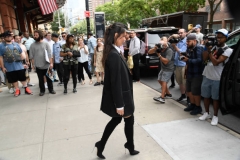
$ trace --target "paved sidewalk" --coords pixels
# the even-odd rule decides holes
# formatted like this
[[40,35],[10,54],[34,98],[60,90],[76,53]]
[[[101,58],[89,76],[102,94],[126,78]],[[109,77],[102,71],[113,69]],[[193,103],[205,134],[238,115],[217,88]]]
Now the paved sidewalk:
[[[33,95],[21,95],[16,98],[9,94],[6,87],[0,89],[4,90],[0,95],[0,160],[89,160],[98,159],[96,155],[96,149],[92,152],[95,143],[100,139],[105,126],[111,118],[99,111],[101,102],[102,86],[98,86],[88,85],[88,78],[85,85],[78,84],[77,89],[77,94],[72,94],[72,82],[69,83],[68,95],[63,95],[63,86],[57,86],[57,81],[54,85],[54,90],[58,93],[55,95],[49,95],[47,90],[43,97],[38,96],[39,92],[38,85],[31,87],[34,93]],[[134,96],[136,109],[135,112],[135,143],[136,149],[140,151],[140,154],[136,156],[130,156],[127,150],[125,155],[124,143],[127,141],[124,134],[124,121],[119,125],[111,136],[107,144],[103,153],[108,160],[167,160],[175,159],[162,145],[158,143],[154,137],[145,130],[146,126],[156,124],[164,125],[176,121],[182,121],[195,118],[197,121],[197,116],[192,116],[181,109],[184,107],[173,100],[166,100],[166,104],[159,104],[151,99],[160,94],[140,83],[134,83]],[[37,77],[35,73],[31,73],[31,82],[37,84]],[[237,133],[228,137],[239,140]],[[169,131],[163,129],[164,135]],[[204,159],[208,159],[207,155]],[[176,137],[178,135],[176,130]]]

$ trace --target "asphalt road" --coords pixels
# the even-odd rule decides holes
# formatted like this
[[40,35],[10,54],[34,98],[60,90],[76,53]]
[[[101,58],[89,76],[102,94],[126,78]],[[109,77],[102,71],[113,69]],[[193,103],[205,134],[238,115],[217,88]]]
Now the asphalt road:
[[[158,82],[157,81],[157,77],[158,73],[157,69],[151,69],[147,70],[145,69],[141,69],[141,80],[140,78],[141,83],[142,83],[150,87],[159,92],[161,92],[161,88]],[[219,123],[227,127],[236,132],[240,133],[240,111],[237,112],[232,114],[226,115],[223,116],[219,110],[218,116],[219,118]],[[175,81],[175,86],[174,88],[170,88],[170,91],[173,96],[173,99],[177,100],[180,96],[180,92],[178,84]],[[205,111],[203,101],[201,103],[202,109],[203,107],[203,112]],[[181,102],[179,102],[185,105],[187,105],[187,102],[185,101]],[[213,114],[213,109],[211,106],[210,109],[211,114]],[[168,85],[169,87],[171,84],[171,82],[169,82]],[[156,96],[158,96],[157,94]]]

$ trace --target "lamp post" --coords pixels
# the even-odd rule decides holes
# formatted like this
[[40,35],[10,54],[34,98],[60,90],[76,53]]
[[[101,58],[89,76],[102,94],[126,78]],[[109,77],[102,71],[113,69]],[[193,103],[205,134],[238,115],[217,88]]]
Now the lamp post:
[[[90,18],[88,17],[86,17],[87,27],[87,34],[90,33]],[[85,0],[86,10],[87,11],[89,11],[89,4],[88,0]]]

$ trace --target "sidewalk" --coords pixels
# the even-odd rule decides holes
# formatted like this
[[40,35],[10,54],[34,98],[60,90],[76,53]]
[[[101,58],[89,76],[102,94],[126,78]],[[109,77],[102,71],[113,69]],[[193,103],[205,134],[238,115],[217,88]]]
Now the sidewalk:
[[[63,95],[63,86],[58,86],[54,82],[54,90],[58,93],[55,95],[49,95],[47,90],[43,97],[39,97],[39,91],[37,81],[37,77],[35,73],[31,73],[31,82],[36,84],[32,89],[35,95],[21,95],[16,98],[9,94],[6,87],[0,89],[4,90],[0,95],[0,160],[91,160],[98,159],[96,155],[96,147],[93,153],[92,150],[95,143],[100,139],[105,126],[111,118],[99,111],[101,102],[102,86],[95,87],[88,85],[88,78],[84,86],[78,84],[77,89],[77,94],[72,94],[72,82],[69,83],[68,95]],[[103,153],[107,159],[112,160],[165,160],[178,159],[185,160],[186,155],[190,159],[196,159],[196,154],[201,154],[203,159],[217,159],[219,156],[231,158],[240,159],[240,144],[239,135],[226,132],[226,129],[222,129],[218,127],[212,127],[209,122],[199,122],[197,116],[193,116],[183,111],[183,106],[171,99],[167,100],[165,104],[159,104],[151,99],[159,93],[151,89],[140,83],[134,83],[135,115],[135,145],[140,154],[136,156],[130,156],[127,150],[125,155],[124,143],[126,142],[124,131],[124,122],[121,123],[112,134],[107,144]],[[217,140],[208,141],[208,145],[199,145],[202,141],[203,143],[210,132]],[[225,151],[220,150],[218,154],[215,144],[220,145]],[[187,140],[193,136],[197,139],[192,142]],[[216,154],[218,157],[209,156],[214,148],[216,148],[212,154]],[[190,149],[195,147],[204,154],[195,151]],[[191,131],[190,126],[194,127]],[[180,153],[184,150],[184,154]],[[197,128],[196,124],[200,125]]]

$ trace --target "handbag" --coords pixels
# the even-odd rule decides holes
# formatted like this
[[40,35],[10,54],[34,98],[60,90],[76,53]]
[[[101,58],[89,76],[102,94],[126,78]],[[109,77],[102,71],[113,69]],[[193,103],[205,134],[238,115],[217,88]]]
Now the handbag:
[[132,56],[128,56],[127,65],[128,63],[128,68],[131,69],[134,67],[133,61],[133,57]]
[[76,50],[73,50],[72,55],[73,53],[73,57],[80,57],[81,56],[80,51]]

